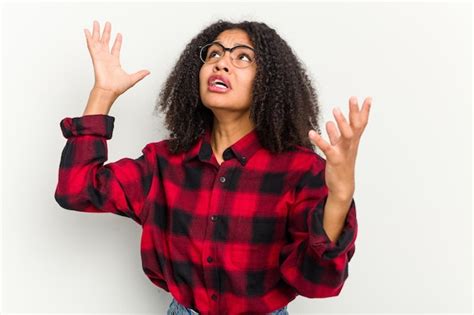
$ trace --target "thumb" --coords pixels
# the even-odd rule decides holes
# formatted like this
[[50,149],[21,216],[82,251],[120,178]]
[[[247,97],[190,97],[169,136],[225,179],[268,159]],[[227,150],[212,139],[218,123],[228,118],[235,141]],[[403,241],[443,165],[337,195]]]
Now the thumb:
[[139,81],[141,80],[146,76],[150,74],[150,71],[146,70],[141,70],[131,75],[132,85],[134,85]]

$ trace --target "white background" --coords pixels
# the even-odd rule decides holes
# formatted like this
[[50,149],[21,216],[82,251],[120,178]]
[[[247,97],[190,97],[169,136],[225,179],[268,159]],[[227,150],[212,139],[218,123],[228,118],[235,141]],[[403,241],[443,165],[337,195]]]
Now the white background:
[[191,3],[93,3],[7,4],[2,10],[2,233],[2,285],[3,313],[144,313],[165,314],[172,297],[151,283],[142,271],[139,247],[141,228],[130,219],[110,214],[86,214],[63,209],[53,200],[61,152],[65,144],[58,124],[62,118],[82,115],[94,77],[83,28],[92,29],[92,20],[98,19],[102,31],[106,20],[112,23],[111,46],[118,31],[123,35],[121,58],[124,69],[131,73],[145,68],[152,73],[117,100],[109,114],[116,118],[113,138],[109,142],[109,162],[123,157],[137,157],[148,142],[162,140],[167,133],[160,118],[152,115],[154,104],[163,83],[184,47],[203,28],[221,17],[235,22],[244,19],[261,21],[276,29],[303,61],[318,91],[325,121],[333,120],[332,107],[340,106],[347,118],[349,96],[356,95],[360,105],[366,96],[373,96],[371,115],[360,145],[357,159],[355,199],[358,207],[359,232],[354,256],[349,267],[349,276],[339,297],[324,299],[297,298],[288,305],[289,314],[397,312],[401,313],[470,312],[472,303],[471,130],[472,6],[468,3],[260,3],[195,2]]

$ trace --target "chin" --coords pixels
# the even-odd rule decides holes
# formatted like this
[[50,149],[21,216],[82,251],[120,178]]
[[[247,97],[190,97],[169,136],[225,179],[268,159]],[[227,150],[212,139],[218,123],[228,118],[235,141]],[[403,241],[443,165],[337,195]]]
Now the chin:
[[227,104],[223,102],[203,102],[204,106],[210,109],[217,108],[228,108],[228,109],[232,107],[232,105]]
[[228,95],[219,94],[215,93],[205,93],[203,98],[202,96],[201,98],[202,102],[210,107],[224,107],[232,105],[230,104],[235,104],[235,100],[234,100]]
[[238,111],[243,110],[234,104],[236,103],[231,103],[220,101],[212,101],[204,102],[203,100],[203,105],[212,111],[212,110],[219,109],[225,109],[233,111]]

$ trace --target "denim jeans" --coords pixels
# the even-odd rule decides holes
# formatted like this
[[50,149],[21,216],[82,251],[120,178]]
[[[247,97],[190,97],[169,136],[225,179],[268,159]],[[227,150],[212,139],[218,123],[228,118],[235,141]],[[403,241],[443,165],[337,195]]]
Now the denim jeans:
[[[167,315],[192,315],[199,314],[198,312],[190,308],[187,308],[181,304],[173,298],[171,304],[170,302],[169,308],[167,312]],[[267,314],[269,315],[286,315],[290,314],[287,311],[287,306],[284,306],[284,307],[270,313]]]

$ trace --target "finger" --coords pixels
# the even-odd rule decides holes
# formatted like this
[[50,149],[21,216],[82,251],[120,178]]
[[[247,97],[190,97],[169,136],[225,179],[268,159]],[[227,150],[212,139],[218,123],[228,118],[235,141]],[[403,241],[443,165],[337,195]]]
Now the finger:
[[364,125],[366,125],[368,121],[368,117],[369,115],[372,102],[372,97],[367,97],[364,102],[361,110],[362,116],[362,121]]
[[322,138],[316,131],[312,130],[311,129],[308,133],[310,140],[313,143],[318,147],[320,148],[323,153],[327,156],[329,152],[331,149],[331,145]]
[[341,111],[338,107],[337,107],[333,109],[333,113],[340,131],[343,138],[347,139],[351,139],[353,137],[353,133],[352,129],[347,121]]
[[134,85],[139,81],[141,80],[150,73],[148,70],[141,70],[131,75],[132,85]]
[[86,38],[87,43],[89,46],[89,43],[91,40],[92,35],[90,33],[88,29],[84,29],[84,31]]
[[340,135],[334,122],[330,121],[329,120],[326,124],[326,128],[331,145],[334,145],[338,143]]
[[111,51],[112,55],[114,55],[118,57],[120,57],[120,51],[122,43],[122,35],[119,33],[117,33],[116,38],[115,40]]
[[92,53],[92,35],[90,33],[88,29],[84,29],[85,34],[86,38],[87,47],[90,53]]
[[107,21],[104,28],[103,35],[101,41],[108,46],[109,44],[111,29],[111,23]]
[[93,32],[92,37],[94,41],[98,41],[99,39],[99,22],[95,20],[93,22]]
[[354,96],[349,99],[349,105],[350,109],[349,116],[350,126],[351,126],[356,129],[360,128],[361,126],[361,112],[359,109],[357,97]]

